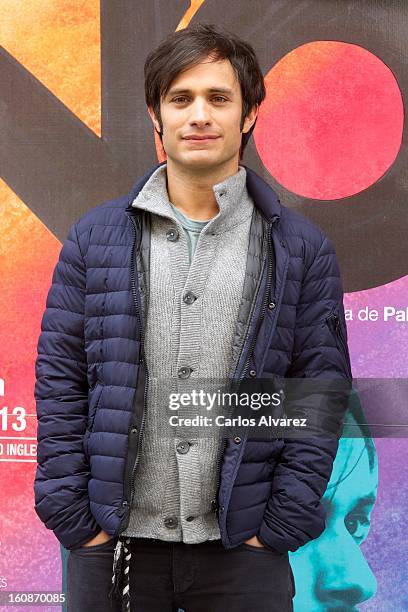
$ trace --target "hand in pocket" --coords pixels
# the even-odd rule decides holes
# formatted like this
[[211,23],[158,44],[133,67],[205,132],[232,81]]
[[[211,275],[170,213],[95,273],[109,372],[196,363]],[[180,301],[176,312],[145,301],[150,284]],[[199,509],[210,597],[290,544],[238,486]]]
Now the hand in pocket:
[[81,546],[84,547],[89,547],[105,543],[106,542],[111,539],[111,536],[104,531],[102,529],[96,536],[86,543]]

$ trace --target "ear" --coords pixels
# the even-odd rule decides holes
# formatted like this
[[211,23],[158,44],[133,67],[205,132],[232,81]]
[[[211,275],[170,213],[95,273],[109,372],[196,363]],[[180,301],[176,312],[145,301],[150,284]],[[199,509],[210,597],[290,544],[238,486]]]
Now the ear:
[[250,111],[246,118],[245,117],[242,131],[243,133],[247,133],[251,128],[255,122],[257,118],[259,107],[258,105],[255,105]]
[[147,109],[153,123],[154,127],[159,134],[161,133],[160,126],[152,107],[148,106]]

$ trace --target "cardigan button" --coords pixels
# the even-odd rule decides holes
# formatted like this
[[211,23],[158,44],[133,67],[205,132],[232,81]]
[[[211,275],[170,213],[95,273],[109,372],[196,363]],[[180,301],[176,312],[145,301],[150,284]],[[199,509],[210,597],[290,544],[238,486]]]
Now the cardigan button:
[[190,447],[190,443],[187,441],[182,441],[177,444],[176,449],[179,454],[185,454],[189,452]]
[[193,303],[198,298],[191,292],[186,292],[188,293],[184,294],[183,299],[184,302],[189,305]]
[[166,234],[167,240],[170,241],[174,242],[178,239],[179,235],[178,231],[175,229],[170,229]]
[[164,524],[167,528],[172,529],[173,529],[177,528],[178,522],[178,518],[175,516],[169,516],[164,519]]
[[237,436],[235,437],[234,438],[234,442],[237,444],[241,443],[241,437]]
[[182,366],[178,371],[178,377],[184,379],[185,379],[189,378],[192,372],[192,368],[188,366]]
[[271,310],[273,310],[276,306],[275,302],[271,302],[268,304],[268,308]]
[[252,369],[249,371],[249,375],[252,377],[255,377],[256,375],[256,370]]

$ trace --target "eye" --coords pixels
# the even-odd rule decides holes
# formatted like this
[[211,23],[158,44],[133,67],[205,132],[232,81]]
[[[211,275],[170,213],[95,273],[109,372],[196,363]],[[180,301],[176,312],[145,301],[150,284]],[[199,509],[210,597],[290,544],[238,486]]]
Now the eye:
[[370,521],[368,516],[362,513],[350,512],[345,518],[345,525],[350,534],[352,535],[358,544],[360,544],[364,541],[368,534],[370,527]]
[[[187,99],[185,96],[179,96],[177,97],[172,99],[172,102],[178,103],[181,101],[182,104],[183,102],[183,101]],[[213,100],[217,100],[221,102],[221,103],[229,101],[227,99],[222,96],[215,96],[214,95]]]
[[187,98],[184,96],[180,96],[178,97],[173,99],[172,102],[176,102],[176,103],[181,100],[185,100]]

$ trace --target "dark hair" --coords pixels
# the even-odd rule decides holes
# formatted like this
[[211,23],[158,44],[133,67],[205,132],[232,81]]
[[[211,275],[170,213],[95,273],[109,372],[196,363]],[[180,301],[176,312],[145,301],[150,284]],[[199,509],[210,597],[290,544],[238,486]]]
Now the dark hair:
[[351,469],[348,469],[348,461],[352,453],[354,444],[350,444],[348,455],[345,459],[341,472],[337,481],[327,486],[327,490],[333,489],[333,497],[340,483],[348,478],[362,458],[365,451],[367,452],[368,463],[370,472],[373,472],[378,463],[376,448],[371,433],[357,390],[354,387],[350,393],[348,405],[344,420],[341,437],[347,439],[364,438],[364,446],[361,451],[359,456]]
[[[251,45],[230,32],[214,24],[208,24],[200,23],[171,33],[160,43],[158,47],[149,53],[146,59],[144,68],[145,86],[145,97],[147,105],[152,108],[159,122],[161,131],[159,134],[161,141],[163,129],[160,112],[160,101],[167,93],[174,79],[183,71],[200,63],[209,56],[215,61],[226,59],[230,61],[240,85],[243,102],[240,129],[242,131],[244,120],[255,105],[260,105],[266,95],[263,76],[255,52]],[[242,139],[240,151],[240,159],[255,126],[256,120],[248,133],[242,135]]]

